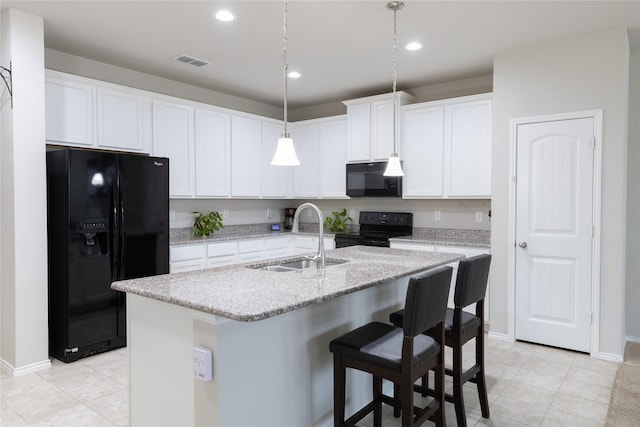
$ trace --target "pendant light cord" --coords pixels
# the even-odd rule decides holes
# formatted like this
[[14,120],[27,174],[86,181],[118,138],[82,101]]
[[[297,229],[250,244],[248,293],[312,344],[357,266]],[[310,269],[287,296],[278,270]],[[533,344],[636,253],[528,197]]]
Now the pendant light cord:
[[283,35],[282,39],[283,49],[283,57],[284,91],[284,136],[289,137],[287,129],[287,123],[288,119],[287,110],[287,80],[288,78],[287,73],[288,69],[287,56],[287,26],[288,4],[287,0],[284,1],[283,26]]
[[396,106],[397,103],[396,98],[397,71],[397,7],[394,7],[393,34],[393,139],[394,151],[393,156],[398,156],[397,152],[396,135],[396,117],[397,119]]

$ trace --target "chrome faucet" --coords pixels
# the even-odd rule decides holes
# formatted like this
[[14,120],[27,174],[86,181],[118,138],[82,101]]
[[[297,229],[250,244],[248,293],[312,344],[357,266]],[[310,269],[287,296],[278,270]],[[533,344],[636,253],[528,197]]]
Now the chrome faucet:
[[293,233],[298,233],[299,227],[299,219],[301,212],[307,208],[312,208],[317,214],[319,222],[319,231],[318,235],[319,239],[318,244],[318,254],[314,257],[306,257],[313,260],[317,263],[319,261],[323,270],[325,267],[324,238],[324,233],[323,226],[324,218],[322,213],[320,209],[315,204],[309,203],[302,203],[296,210],[293,223],[292,230]]

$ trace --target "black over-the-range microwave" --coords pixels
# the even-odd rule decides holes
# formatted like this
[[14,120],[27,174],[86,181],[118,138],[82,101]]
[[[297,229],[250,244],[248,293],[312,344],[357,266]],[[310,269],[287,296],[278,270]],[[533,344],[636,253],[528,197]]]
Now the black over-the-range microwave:
[[398,197],[402,196],[402,177],[383,176],[387,162],[370,162],[368,163],[355,163],[346,165],[346,195],[352,197]]

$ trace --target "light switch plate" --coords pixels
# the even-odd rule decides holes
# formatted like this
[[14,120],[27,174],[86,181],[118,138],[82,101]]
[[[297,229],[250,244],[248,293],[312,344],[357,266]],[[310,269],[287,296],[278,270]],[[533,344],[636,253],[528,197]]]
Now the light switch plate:
[[436,221],[440,221],[441,219],[441,211],[437,210],[435,211],[434,212],[434,220]]
[[196,378],[206,382],[212,380],[212,352],[210,349],[203,347],[193,347],[193,376]]
[[475,221],[478,222],[482,222],[483,220],[483,212],[481,211],[476,211],[475,214]]
[[176,216],[176,211],[174,210],[169,210],[169,219],[170,221],[174,221]]
[[223,211],[222,215],[224,219],[227,219],[229,216],[229,210],[227,209],[223,209]]

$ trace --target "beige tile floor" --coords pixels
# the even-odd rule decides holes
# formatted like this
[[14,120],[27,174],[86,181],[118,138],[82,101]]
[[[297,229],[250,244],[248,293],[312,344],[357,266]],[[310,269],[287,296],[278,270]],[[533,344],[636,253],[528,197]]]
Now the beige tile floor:
[[[592,359],[588,355],[520,342],[510,343],[486,339],[486,366],[491,419],[482,419],[474,383],[465,385],[465,400],[468,426],[572,426],[587,427],[604,425],[611,391],[617,367],[616,363]],[[0,373],[0,423],[1,427],[26,426],[128,426],[127,382],[128,370],[128,354],[125,348],[67,364],[54,360],[50,369],[14,378]],[[384,426],[400,426],[400,422],[392,417],[390,407],[384,407]],[[454,406],[448,403],[446,407],[447,425],[456,426]],[[473,353],[473,344],[469,343],[465,348],[465,356]],[[364,419],[362,425],[366,427],[371,425],[371,419]]]

